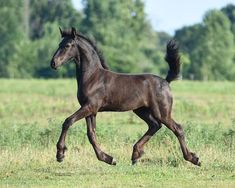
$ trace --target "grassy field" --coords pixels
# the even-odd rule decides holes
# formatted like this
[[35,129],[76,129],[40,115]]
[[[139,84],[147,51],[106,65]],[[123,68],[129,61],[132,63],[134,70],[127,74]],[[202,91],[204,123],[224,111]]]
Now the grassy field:
[[235,83],[229,82],[199,82],[179,81],[172,83],[172,90],[174,97],[173,118],[183,125],[186,135],[186,139],[190,149],[198,154],[202,163],[202,167],[197,167],[183,160],[177,139],[165,126],[152,138],[145,148],[145,154],[139,163],[135,166],[131,165],[132,146],[148,128],[145,124],[131,112],[121,113],[99,113],[97,119],[97,137],[102,149],[117,159],[117,166],[110,166],[97,160],[94,152],[86,137],[86,127],[84,119],[78,122],[69,130],[67,140],[68,149],[64,163],[57,163],[55,159],[56,149],[55,145],[61,130],[61,125],[66,117],[79,108],[76,97],[76,80],[2,80],[0,82],[0,187],[235,187]]

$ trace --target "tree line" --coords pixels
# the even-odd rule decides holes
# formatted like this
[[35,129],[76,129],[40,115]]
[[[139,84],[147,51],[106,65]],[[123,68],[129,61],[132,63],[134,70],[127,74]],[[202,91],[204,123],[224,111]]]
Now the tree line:
[[209,10],[205,15],[201,23],[181,28],[176,31],[174,37],[164,32],[157,32],[153,30],[149,21],[144,11],[144,2],[141,0],[100,1],[92,0],[83,0],[83,10],[79,11],[74,8],[71,0],[27,0],[21,1],[9,0],[0,2],[0,31],[1,35],[0,42],[0,77],[13,78],[43,78],[72,77],[74,74],[74,66],[71,62],[65,66],[61,67],[61,70],[56,72],[50,69],[49,63],[54,51],[58,46],[60,39],[59,26],[63,28],[69,28],[73,25],[79,31],[96,41],[111,69],[115,71],[135,73],[140,72],[148,72],[161,75],[165,75],[168,69],[167,65],[164,61],[166,43],[172,38],[176,39],[180,45],[182,66],[182,76],[186,79],[209,80],[235,80],[235,6],[230,4],[219,10]]

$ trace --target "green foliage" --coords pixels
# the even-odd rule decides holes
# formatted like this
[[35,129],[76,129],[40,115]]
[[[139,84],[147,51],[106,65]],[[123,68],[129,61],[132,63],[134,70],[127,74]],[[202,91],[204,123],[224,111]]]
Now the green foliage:
[[30,0],[30,17],[29,21],[30,33],[30,38],[34,40],[40,38],[45,37],[43,36],[47,37],[45,31],[45,26],[43,25],[50,23],[50,24],[54,22],[57,23],[57,28],[60,26],[66,28],[79,25],[81,20],[81,14],[77,11],[74,8],[72,4],[71,0],[39,0],[41,1],[35,0]]
[[[58,41],[60,40],[59,27],[61,25],[69,27],[72,23],[77,25],[80,23],[81,17],[79,13],[75,11],[70,1],[61,0],[61,2],[57,1],[32,1],[28,4],[18,3],[19,9],[20,10],[18,14],[11,14],[11,12],[18,12],[12,8],[12,11],[8,10],[10,8],[1,8],[6,9],[6,13],[10,15],[12,19],[12,23],[8,22],[2,22],[4,23],[13,24],[9,26],[1,25],[4,34],[6,34],[0,43],[4,43],[4,47],[0,49],[0,57],[3,53],[0,63],[1,69],[0,75],[5,77],[16,78],[47,77],[64,77],[73,75],[74,73],[71,66],[63,67],[59,73],[56,73],[51,70],[49,63],[54,52],[58,45]],[[27,36],[27,32],[25,28],[23,30],[23,18],[29,16],[29,36]],[[24,6],[28,6],[29,12],[30,15],[22,14],[25,10]],[[7,29],[9,29],[13,32],[8,32]],[[7,16],[3,16],[0,18],[4,18]],[[56,6],[52,6],[53,3]],[[1,12],[3,15],[4,11]]]
[[217,10],[212,10],[207,12],[205,16],[202,24],[197,24],[192,26],[186,27],[177,31],[175,37],[180,41],[183,51],[188,54],[191,63],[190,64],[184,72],[184,77],[189,78],[204,80],[231,80],[235,79],[234,76],[234,49],[235,45],[234,40],[234,36],[231,29],[231,23],[228,18],[221,11]]
[[[231,31],[233,32],[234,44],[235,42],[235,6],[232,4],[228,4],[227,6],[221,9],[223,13],[227,16],[231,23]],[[235,80],[234,79],[235,71],[235,45],[233,47],[233,55],[234,53],[233,60],[233,67],[230,67],[231,73],[231,79]]]
[[[164,60],[166,44],[171,38],[169,34],[162,32],[154,32],[148,20],[144,11],[144,1],[140,0],[103,1],[89,0],[83,0],[84,7],[82,11],[78,11],[74,8],[71,0],[32,0],[18,1],[10,0],[0,2],[0,19],[1,23],[0,30],[1,35],[0,44],[0,77],[21,78],[33,78],[31,77],[45,78],[70,77],[74,75],[74,65],[70,63],[62,67],[60,71],[56,73],[50,69],[49,63],[52,56],[60,41],[58,27],[66,28],[75,27],[84,34],[89,36],[95,40],[103,53],[105,58],[113,71],[122,72],[150,72],[165,77],[168,67]],[[206,80],[235,80],[235,5],[229,4],[220,10],[212,10],[207,12],[204,17],[203,22],[195,25],[184,27],[176,31],[175,37],[180,44],[183,78],[189,79]]]
[[200,72],[202,76],[202,79],[216,80],[218,79],[230,79],[233,73],[229,72],[233,66],[233,56],[234,42],[233,35],[230,29],[231,27],[230,23],[227,17],[220,11],[215,10],[207,13],[204,19],[204,23],[205,25],[204,29],[204,33],[201,38],[201,44],[202,48],[198,52],[201,56],[199,64],[201,67]]
[[[53,38],[57,38],[58,41],[59,39],[59,35],[57,26],[59,26],[55,23],[53,24],[48,24],[44,25],[45,29],[45,37],[42,38],[37,40],[32,41],[30,40],[26,40],[22,41],[16,45],[16,53],[13,54],[10,60],[8,67],[9,77],[14,78],[21,78],[42,77],[55,77],[57,76],[54,72],[50,70],[49,63],[54,50],[58,45],[56,41],[56,40],[51,41],[50,39]],[[61,74],[64,72],[62,71],[59,73]]]
[[231,23],[231,29],[234,34],[235,34],[235,7],[233,4],[229,4],[220,10],[227,16]]
[[22,23],[22,14],[21,14],[23,10],[22,7],[22,2],[20,1],[8,0],[10,1],[1,1],[0,4],[0,31],[1,35],[0,42],[0,76],[3,77],[9,77],[9,72],[8,68],[9,62],[10,57],[15,53],[16,53],[16,44],[25,39],[25,37],[23,31],[23,26],[18,23]]
[[86,16],[82,23],[81,31],[88,34],[92,35],[98,43],[104,53],[104,55],[112,69],[121,72],[136,72],[140,71],[149,72],[153,69],[153,60],[151,56],[156,49],[155,44],[155,39],[156,37],[153,32],[149,23],[146,19],[144,11],[144,6],[143,2],[139,0],[135,1],[130,0],[114,1],[102,1],[88,0],[84,3],[85,5],[84,12]]

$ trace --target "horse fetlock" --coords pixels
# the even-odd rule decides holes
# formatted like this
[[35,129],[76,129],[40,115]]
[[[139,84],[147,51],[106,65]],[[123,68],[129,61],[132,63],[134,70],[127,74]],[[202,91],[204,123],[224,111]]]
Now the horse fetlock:
[[199,156],[198,158],[197,155],[195,153],[189,152],[188,155],[183,155],[185,160],[186,160],[194,164],[194,165],[201,166],[201,164],[199,160]]
[[64,144],[64,146],[60,144],[57,144],[57,152],[56,157],[58,162],[62,162],[65,156],[64,155],[64,154],[67,149],[67,148]]
[[141,147],[137,144],[136,143],[133,147],[133,153],[136,152],[139,154],[137,155],[142,155],[144,153],[143,148],[144,147]]
[[57,143],[56,148],[57,146],[57,150],[63,150],[63,152],[69,149],[63,144],[59,143]]
[[56,156],[56,158],[58,162],[62,162],[65,156],[64,155],[64,151],[59,151],[58,149]]
[[116,165],[116,160],[111,156],[103,152],[102,152],[97,155],[98,160],[99,160],[111,165]]
[[135,146],[133,151],[132,158],[132,165],[134,163],[135,164],[139,158],[141,158],[144,153],[143,149],[136,149],[136,148]]
[[57,152],[56,157],[58,162],[62,162],[65,156],[64,154],[67,149],[67,147],[66,146],[59,143],[57,143]]
[[190,153],[192,157],[191,156],[191,161],[194,165],[201,166],[201,162],[199,161],[199,157],[194,153]]
[[133,152],[138,152],[139,153],[141,149],[140,148],[138,145],[139,144],[135,144],[133,147]]
[[144,152],[142,149],[139,153],[139,151],[133,152],[132,159],[132,165],[135,165],[138,161],[139,157],[140,159],[144,153]]

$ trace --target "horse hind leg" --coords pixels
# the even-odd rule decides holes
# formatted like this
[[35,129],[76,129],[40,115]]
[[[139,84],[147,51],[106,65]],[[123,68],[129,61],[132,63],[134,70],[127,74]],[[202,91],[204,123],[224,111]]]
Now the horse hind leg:
[[144,152],[143,147],[144,149],[144,146],[155,133],[161,128],[161,124],[153,118],[152,114],[151,114],[149,109],[145,108],[141,108],[133,111],[137,115],[147,123],[149,127],[147,131],[136,143],[133,148],[132,159],[132,163],[133,165],[136,164],[137,160],[142,156]]
[[195,153],[190,152],[188,148],[187,147],[185,140],[184,132],[182,126],[174,121],[173,119],[169,118],[168,120],[164,120],[163,123],[164,124],[174,133],[177,138],[178,138],[183,155],[183,156],[185,160],[190,162],[194,164],[194,165],[201,166],[199,159]]
[[200,166],[201,164],[199,161],[199,159],[195,153],[190,152],[188,148],[187,147],[185,140],[184,133],[182,126],[174,121],[171,117],[171,113],[173,100],[171,95],[168,89],[164,89],[166,90],[162,91],[162,99],[157,101],[159,102],[153,101],[151,107],[151,111],[154,117],[162,123],[173,132],[178,139],[180,144],[181,149],[185,160],[186,160],[196,165]]

